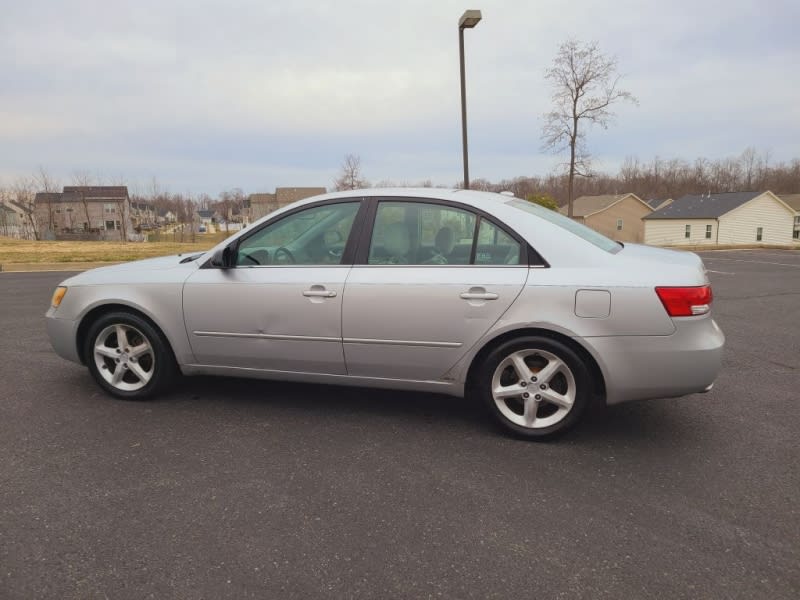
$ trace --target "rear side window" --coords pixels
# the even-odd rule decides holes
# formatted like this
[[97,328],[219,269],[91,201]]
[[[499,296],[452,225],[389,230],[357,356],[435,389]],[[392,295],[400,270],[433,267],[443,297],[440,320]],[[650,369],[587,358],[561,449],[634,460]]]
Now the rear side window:
[[606,251],[614,254],[620,251],[622,247],[619,243],[612,240],[588,227],[577,222],[557,212],[524,200],[514,199],[506,203],[523,211],[534,215],[558,226],[565,230]]
[[470,255],[476,228],[476,216],[471,212],[441,205],[413,202],[381,202],[378,207],[367,264],[377,265],[388,264],[423,265],[465,265],[470,263]]
[[520,265],[521,244],[499,227],[469,211],[445,205],[421,202],[403,202],[383,201],[378,204],[368,258],[369,265]]
[[489,221],[482,219],[480,223],[477,244],[475,254],[475,265],[520,265],[520,244],[504,231]]

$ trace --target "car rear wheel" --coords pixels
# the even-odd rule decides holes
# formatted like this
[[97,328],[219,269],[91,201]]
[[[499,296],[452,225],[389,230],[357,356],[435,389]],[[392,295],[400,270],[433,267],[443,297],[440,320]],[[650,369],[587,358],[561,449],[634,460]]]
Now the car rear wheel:
[[162,334],[147,321],[136,314],[125,312],[114,312],[102,316],[90,326],[87,337],[84,355],[90,372],[102,388],[115,397],[134,400],[145,399],[166,388],[173,378],[177,370],[172,352]]
[[565,344],[549,338],[533,336],[507,341],[491,351],[483,362],[478,374],[478,390],[490,411],[502,426],[516,435],[530,439],[545,439],[564,433],[579,420],[591,396],[591,379],[587,368],[578,354]]

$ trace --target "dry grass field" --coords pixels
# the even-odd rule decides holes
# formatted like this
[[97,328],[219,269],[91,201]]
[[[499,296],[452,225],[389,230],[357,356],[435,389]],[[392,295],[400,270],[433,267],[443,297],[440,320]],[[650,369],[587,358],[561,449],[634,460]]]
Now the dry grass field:
[[195,252],[207,250],[223,239],[225,234],[198,234],[195,243],[164,242],[124,243],[119,242],[49,241],[33,241],[12,239],[0,236],[0,265],[29,264],[92,263],[114,263],[174,254]]

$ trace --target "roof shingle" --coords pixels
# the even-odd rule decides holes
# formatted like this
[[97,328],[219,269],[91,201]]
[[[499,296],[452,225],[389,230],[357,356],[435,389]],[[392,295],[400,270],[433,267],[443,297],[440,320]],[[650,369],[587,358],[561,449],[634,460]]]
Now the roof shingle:
[[761,195],[764,192],[731,192],[706,195],[686,195],[673,201],[668,205],[642,218],[646,219],[712,219],[717,218]]

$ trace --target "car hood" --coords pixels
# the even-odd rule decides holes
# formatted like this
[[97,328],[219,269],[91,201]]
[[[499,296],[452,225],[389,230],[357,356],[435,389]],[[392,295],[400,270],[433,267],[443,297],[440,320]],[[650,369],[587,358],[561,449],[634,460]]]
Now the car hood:
[[[64,281],[62,285],[95,285],[115,283],[137,283],[175,281],[182,281],[202,263],[202,253],[175,255],[140,260],[88,270]],[[181,262],[190,257],[200,255],[199,259],[187,262]]]

